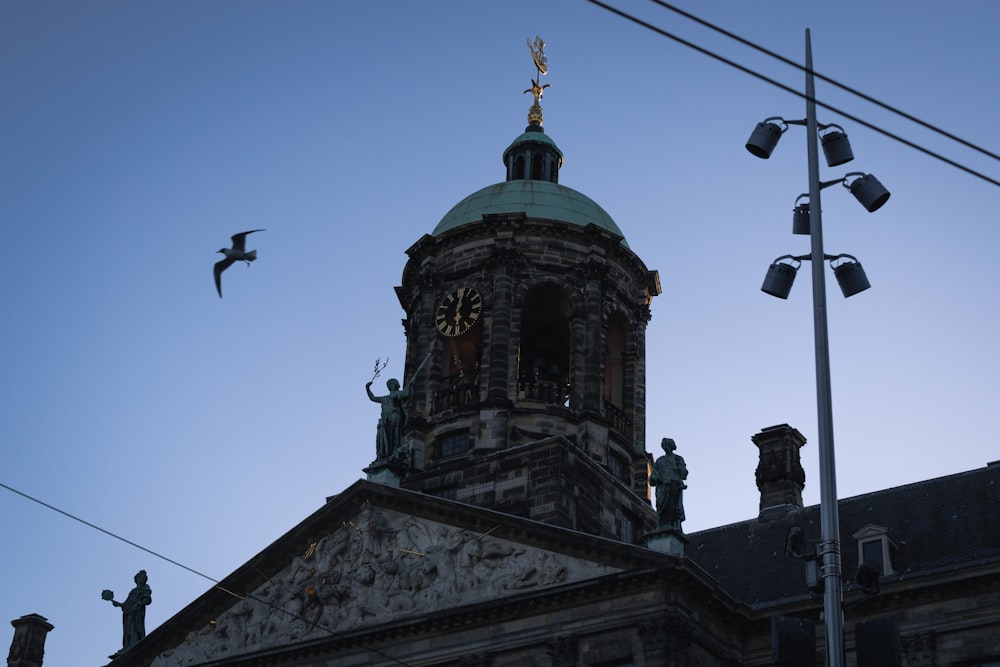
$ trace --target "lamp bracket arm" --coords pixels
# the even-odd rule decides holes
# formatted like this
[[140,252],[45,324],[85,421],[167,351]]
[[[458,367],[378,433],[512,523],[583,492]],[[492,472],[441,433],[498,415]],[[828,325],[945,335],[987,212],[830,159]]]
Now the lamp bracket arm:
[[843,259],[847,259],[857,263],[859,260],[855,256],[845,253],[835,255],[825,255],[824,259],[831,262]]

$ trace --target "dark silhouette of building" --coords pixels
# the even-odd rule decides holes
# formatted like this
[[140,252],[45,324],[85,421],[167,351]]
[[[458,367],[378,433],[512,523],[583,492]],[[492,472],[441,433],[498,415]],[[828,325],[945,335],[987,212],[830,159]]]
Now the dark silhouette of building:
[[[687,535],[651,539],[658,521],[649,501],[652,454],[647,451],[645,336],[652,300],[662,292],[657,272],[647,268],[610,216],[588,197],[557,182],[563,154],[544,130],[537,98],[526,130],[503,152],[506,179],[465,197],[409,249],[397,296],[405,316],[406,378],[411,396],[402,436],[406,455],[383,451],[359,481],[331,497],[318,510],[110,663],[116,667],[405,665],[427,667],[820,665],[824,642],[815,545],[819,539],[818,507],[803,507],[802,434],[786,424],[765,428],[751,438],[761,454],[756,476],[761,501],[758,515],[747,521]],[[847,656],[852,665],[1000,665],[1000,464],[840,501]]]

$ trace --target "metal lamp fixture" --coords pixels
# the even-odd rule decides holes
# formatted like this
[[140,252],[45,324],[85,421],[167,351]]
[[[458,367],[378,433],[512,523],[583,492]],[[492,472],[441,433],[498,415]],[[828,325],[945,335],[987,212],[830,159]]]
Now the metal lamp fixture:
[[[789,255],[785,255],[775,259],[770,266],[760,290],[776,298],[787,299],[801,263],[800,259]],[[792,260],[795,264],[782,262],[786,259]]]
[[[800,125],[807,125],[807,120],[786,120],[781,117],[770,117],[759,123],[755,127],[745,146],[750,153],[762,159],[768,159],[773,151],[782,135],[791,124]],[[818,130],[827,133],[819,134],[826,161],[829,167],[834,167],[852,161],[854,157],[847,135],[839,125],[833,124],[826,125],[817,124]]]
[[[851,172],[844,177],[844,185],[866,209],[869,212],[874,212],[883,206],[890,197],[889,191],[871,174],[865,174],[861,172]],[[850,183],[846,182],[852,176],[860,177]]]
[[859,567],[855,576],[855,581],[862,586],[864,592],[873,595],[878,594],[880,589],[880,578],[882,571],[881,562],[874,560],[865,560]]
[[[810,235],[810,212],[809,208],[808,195],[804,193],[798,196],[795,201],[795,206],[793,210],[793,224],[792,233],[798,235]],[[800,204],[799,201],[804,198],[808,200]]]
[[[787,299],[802,261],[811,259],[810,255],[793,256],[785,254],[775,259],[769,267],[760,290],[779,299]],[[829,261],[842,292],[845,298],[869,289],[871,285],[859,261],[854,256],[847,254],[825,255],[824,260]]]
[[[834,258],[830,263],[845,299],[846,298],[872,287],[860,263],[854,256],[843,254]],[[847,260],[840,264],[834,264],[837,260]]]
[[822,147],[828,167],[834,167],[849,162],[854,159],[852,150],[846,134],[840,126],[833,124],[820,127],[824,131],[830,128],[836,128],[836,130],[820,135]]
[[[747,150],[758,158],[768,159],[782,135],[789,127],[781,117],[771,117],[757,124],[746,144]],[[780,125],[770,121],[780,121]]]

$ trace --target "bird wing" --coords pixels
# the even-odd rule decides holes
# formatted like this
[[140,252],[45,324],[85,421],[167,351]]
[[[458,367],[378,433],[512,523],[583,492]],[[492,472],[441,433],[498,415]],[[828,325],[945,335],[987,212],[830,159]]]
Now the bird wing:
[[260,231],[265,231],[265,229],[256,229],[235,234],[231,237],[232,245],[232,249],[240,251],[245,251],[245,241],[247,235]]
[[214,268],[214,278],[219,296],[222,298],[221,285],[221,278],[222,272],[232,264],[233,264],[235,260],[227,257],[215,263]]

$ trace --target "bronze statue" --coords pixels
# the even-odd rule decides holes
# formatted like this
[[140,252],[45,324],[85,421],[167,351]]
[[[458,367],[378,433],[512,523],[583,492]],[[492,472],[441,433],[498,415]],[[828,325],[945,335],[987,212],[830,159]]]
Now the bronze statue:
[[682,533],[681,524],[685,519],[683,504],[683,489],[688,488],[684,482],[688,475],[687,469],[683,458],[675,453],[676,445],[672,438],[663,438],[662,445],[665,454],[655,461],[649,483],[656,487],[656,508],[658,519],[657,529],[671,529]]
[[[383,396],[375,396],[370,389],[375,378],[365,384],[366,391],[370,400],[381,404],[381,415],[377,426],[376,441],[376,460],[390,460],[402,446],[402,437],[408,420],[407,404],[412,395],[412,382],[423,367],[430,355],[428,354],[418,367],[405,388],[401,388],[399,381],[393,377],[387,381],[388,394]],[[376,377],[381,369],[376,361]]]
[[145,570],[141,570],[133,577],[136,585],[131,591],[124,602],[115,601],[113,592],[109,590],[102,591],[102,598],[112,602],[114,606],[122,608],[123,618],[123,642],[120,654],[137,643],[145,637],[145,607],[151,604],[151,589],[147,584],[148,578]]
[[399,380],[392,378],[387,381],[388,394],[383,396],[375,396],[370,389],[372,382],[366,383],[366,390],[370,400],[381,404],[381,415],[377,426],[376,443],[376,449],[377,459],[389,459],[402,442],[402,436],[407,420],[407,410],[406,405],[412,394],[412,387],[401,389]]

